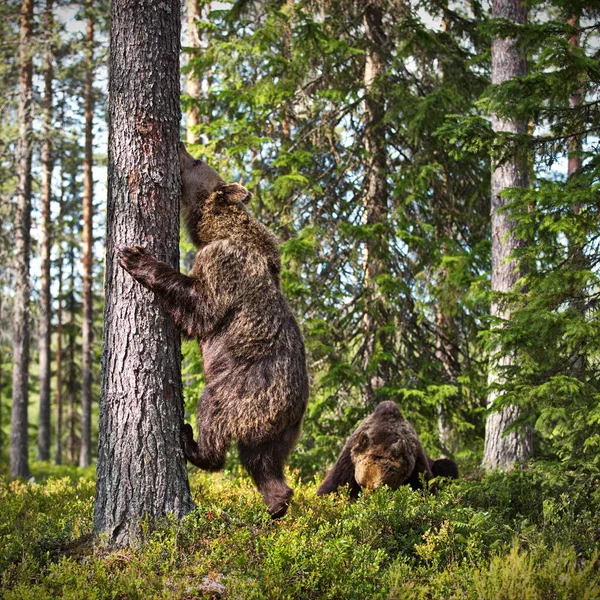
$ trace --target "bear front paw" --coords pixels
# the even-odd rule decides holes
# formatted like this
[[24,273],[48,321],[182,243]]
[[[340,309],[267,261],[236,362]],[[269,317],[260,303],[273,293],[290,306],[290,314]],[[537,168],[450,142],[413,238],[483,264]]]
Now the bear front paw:
[[154,280],[154,268],[156,260],[153,256],[147,253],[145,249],[139,246],[125,247],[119,251],[119,263],[122,268],[129,272],[131,276],[144,286],[151,288]]
[[134,273],[139,266],[143,263],[145,258],[149,256],[146,252],[145,249],[139,246],[135,246],[131,247],[124,247],[119,250],[119,262],[120,266],[129,272]]

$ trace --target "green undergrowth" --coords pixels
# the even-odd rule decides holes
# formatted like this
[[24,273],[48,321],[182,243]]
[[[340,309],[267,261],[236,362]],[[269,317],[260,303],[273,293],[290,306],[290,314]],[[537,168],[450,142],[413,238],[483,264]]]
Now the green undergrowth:
[[367,494],[351,504],[345,496],[316,497],[316,484],[295,482],[295,498],[286,518],[272,523],[248,477],[226,473],[211,475],[195,472],[190,477],[197,509],[180,522],[166,520],[146,536],[140,548],[109,551],[87,537],[92,525],[94,486],[92,473],[65,469],[57,472],[41,467],[32,483],[0,481],[0,597],[9,599],[80,598],[151,598],[180,599],[221,597],[246,599],[323,598],[340,599],[427,598],[540,599],[600,598],[600,561],[595,547],[600,539],[600,493],[597,473],[557,471],[541,467],[442,484],[436,495],[403,487],[395,492],[383,488]]

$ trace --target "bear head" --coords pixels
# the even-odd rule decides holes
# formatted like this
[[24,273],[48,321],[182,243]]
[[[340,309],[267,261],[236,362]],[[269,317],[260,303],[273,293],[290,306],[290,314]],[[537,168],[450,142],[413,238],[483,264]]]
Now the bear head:
[[251,195],[244,187],[237,183],[227,184],[216,171],[203,161],[195,158],[187,152],[184,145],[180,143],[179,152],[182,185],[181,198],[182,213],[188,234],[192,242],[197,246],[225,237],[233,232],[237,221],[247,222],[247,212],[241,204],[248,201]]
[[357,482],[362,488],[373,489],[382,485],[395,489],[407,481],[415,467],[417,455],[411,427],[393,402],[382,402],[357,432],[355,441],[351,448],[351,458],[354,465],[354,476]]

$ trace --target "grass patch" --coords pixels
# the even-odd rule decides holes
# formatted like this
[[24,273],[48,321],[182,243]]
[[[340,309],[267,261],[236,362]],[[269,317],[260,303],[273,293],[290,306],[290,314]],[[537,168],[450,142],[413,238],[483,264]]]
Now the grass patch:
[[595,516],[600,508],[597,476],[589,472],[550,474],[539,468],[507,474],[494,474],[478,480],[443,483],[436,496],[404,487],[394,492],[381,488],[351,504],[344,496],[316,497],[316,484],[295,482],[294,503],[283,521],[271,522],[259,497],[247,477],[229,473],[211,475],[195,472],[190,477],[197,509],[180,522],[167,520],[146,536],[140,548],[108,552],[92,543],[73,543],[92,529],[94,485],[91,474],[74,469],[57,473],[36,472],[36,483],[0,482],[0,548],[1,596],[6,599],[81,598],[155,598],[176,599],[221,597],[250,599],[479,598],[501,599],[600,598],[599,560],[595,548],[600,537]]

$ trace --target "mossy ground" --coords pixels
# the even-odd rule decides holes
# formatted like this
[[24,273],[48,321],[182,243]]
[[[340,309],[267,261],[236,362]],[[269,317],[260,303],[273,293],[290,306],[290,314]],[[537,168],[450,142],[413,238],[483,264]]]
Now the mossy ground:
[[91,531],[94,493],[94,472],[39,465],[35,483],[0,482],[0,597],[11,599],[79,598],[83,599],[106,598],[181,599],[219,597],[249,599],[489,598],[504,599],[600,598],[600,561],[595,547],[600,537],[597,515],[600,508],[599,477],[590,473],[547,472],[542,467],[443,484],[436,495],[404,489],[379,489],[350,504],[345,496],[317,497],[315,483],[294,482],[295,497],[287,516],[279,522],[271,522],[257,493],[246,476],[233,473],[216,474],[190,473],[197,509],[181,522],[162,522],[137,548],[108,551],[84,536]]

